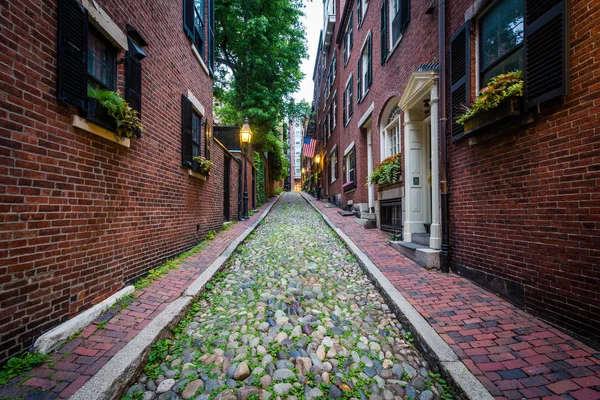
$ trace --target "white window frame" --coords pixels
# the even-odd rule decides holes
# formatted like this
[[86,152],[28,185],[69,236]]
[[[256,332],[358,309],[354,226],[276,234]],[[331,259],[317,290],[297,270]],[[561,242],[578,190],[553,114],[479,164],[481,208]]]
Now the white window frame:
[[[365,38],[365,39],[361,48],[361,52],[360,54],[362,66],[362,74],[360,78],[361,80],[361,97],[357,100],[360,102],[367,94],[370,88],[370,86],[367,87],[367,81],[366,77],[368,76],[368,68],[373,66],[368,66],[368,54],[366,54],[368,51],[368,44],[371,39],[372,35],[370,30]],[[371,50],[372,48],[372,42],[371,44]],[[371,56],[372,59],[372,53]]]
[[[395,107],[392,109],[388,118],[388,123],[383,129],[380,134],[381,140],[382,145],[383,143],[383,150],[380,156],[380,162],[389,157],[397,154],[401,152],[401,142],[400,119],[401,112],[400,108],[396,116],[391,122],[389,119],[394,111]],[[397,150],[396,152],[393,151],[392,146],[392,142],[393,136],[397,136],[397,140],[396,144]],[[393,132],[393,129],[396,129],[396,132]]]
[[344,59],[344,65],[345,67],[348,63],[351,57],[351,49],[352,49],[350,37],[353,28],[352,25],[353,20],[351,12],[351,17],[347,23],[347,24],[345,28],[344,39],[343,45],[345,46],[345,52],[344,52],[346,56]]
[[361,13],[362,13],[359,17],[357,14],[357,16],[359,19],[357,26],[359,28],[361,27],[364,21],[368,7],[369,3],[369,0],[358,0],[356,1],[361,1],[362,4],[361,9]]
[[[397,13],[399,13],[401,8],[401,4],[402,0],[390,0],[389,3],[388,16],[389,14],[389,42],[391,45],[391,49],[389,52],[388,59],[402,39],[403,35],[401,32],[396,42],[393,41],[393,21]],[[397,12],[394,12],[396,2],[398,6]]]
[[334,130],[337,126],[337,90],[336,90],[333,95],[333,99],[331,105],[331,106],[333,109],[332,115],[333,117],[333,128]]
[[336,175],[337,163],[338,162],[337,157],[337,143],[332,149],[329,154],[330,154],[330,178],[331,176],[330,184],[333,184],[337,179]]
[[353,90],[350,84],[352,80],[353,83],[353,74],[351,74],[348,78],[346,83],[344,92],[346,93],[345,98],[346,102],[345,103],[345,118],[346,120],[344,126],[347,126],[351,120],[352,114],[349,113],[350,107],[352,107],[352,100],[349,95],[349,90]]

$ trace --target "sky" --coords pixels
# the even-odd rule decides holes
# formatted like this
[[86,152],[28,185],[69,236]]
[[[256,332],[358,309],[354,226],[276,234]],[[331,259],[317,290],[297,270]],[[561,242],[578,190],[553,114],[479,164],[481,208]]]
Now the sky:
[[318,48],[318,44],[320,32],[323,26],[323,0],[305,0],[305,15],[302,19],[302,22],[306,28],[309,59],[302,60],[301,69],[305,76],[300,86],[300,90],[294,94],[294,98],[298,101],[304,100],[310,104],[313,96],[313,84],[312,77],[316,55]]

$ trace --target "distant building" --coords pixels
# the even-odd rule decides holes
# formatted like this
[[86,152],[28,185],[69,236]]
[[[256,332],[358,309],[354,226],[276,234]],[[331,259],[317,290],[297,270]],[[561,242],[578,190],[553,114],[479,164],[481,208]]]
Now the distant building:
[[289,127],[290,153],[290,173],[291,189],[295,191],[300,191],[302,186],[302,173],[301,171],[302,167],[301,156],[303,137],[303,120],[299,119],[290,120]]

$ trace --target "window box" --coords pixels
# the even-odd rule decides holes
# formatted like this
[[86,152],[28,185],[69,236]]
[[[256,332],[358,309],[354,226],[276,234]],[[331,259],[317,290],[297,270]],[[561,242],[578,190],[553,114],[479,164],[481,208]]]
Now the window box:
[[348,192],[355,189],[357,186],[355,181],[351,181],[346,183],[343,185],[343,190],[344,192]]
[[114,118],[109,115],[107,109],[96,99],[92,98],[88,98],[87,103],[87,110],[86,119],[87,119],[96,124],[103,127],[108,130],[116,132],[117,128],[117,124]]
[[464,123],[464,129],[465,135],[471,135],[486,129],[505,122],[513,117],[522,115],[522,97],[510,97],[505,99],[496,107],[490,110],[478,113]]

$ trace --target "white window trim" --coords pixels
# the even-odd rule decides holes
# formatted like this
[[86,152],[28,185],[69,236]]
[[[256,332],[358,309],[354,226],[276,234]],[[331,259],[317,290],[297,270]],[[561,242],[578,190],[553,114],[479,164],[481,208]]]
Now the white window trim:
[[364,124],[371,116],[371,115],[374,110],[374,102],[372,102],[368,109],[366,111],[363,115],[358,122],[358,128],[360,129]]
[[128,44],[127,37],[119,27],[94,0],[81,0],[81,4],[87,9],[89,19],[95,27],[99,29],[103,36],[104,36],[114,44],[124,50],[128,50]]
[[203,117],[207,116],[206,115],[205,108],[189,89],[188,88],[188,93],[187,95],[188,99],[192,104],[193,108]]
[[[353,77],[353,74],[350,74],[347,80],[344,88],[344,92],[348,92],[347,91],[350,85],[349,84]],[[346,99],[348,103],[344,103],[345,109],[345,113],[347,114],[349,108],[348,107],[351,103],[351,101],[349,101],[349,97],[346,93]],[[353,114],[349,116],[344,125],[344,127],[348,126],[348,125],[351,120]],[[346,115],[344,115],[345,119]]]
[[352,149],[355,145],[355,144],[354,140],[345,150],[344,153],[344,157],[348,156],[347,155]]
[[[397,48],[403,37],[403,33],[400,33],[398,39],[395,43],[391,42],[393,41],[393,22],[394,16],[393,16],[391,11],[393,3],[393,0],[389,2],[389,7],[388,11],[389,17],[388,16],[389,28],[389,43],[393,43],[387,57],[386,61],[391,57],[395,50]],[[401,7],[401,3],[399,6]]]
[[332,101],[330,105],[330,109],[335,104],[333,116],[334,120],[334,125],[332,129],[333,131],[337,126],[337,115],[338,107],[336,99],[337,101],[337,89],[336,89],[332,97]]
[[349,34],[352,29],[353,16],[348,22],[345,28],[344,34],[344,38],[348,37],[348,39],[343,41],[344,48],[346,45],[348,46],[346,54],[347,56],[344,60],[344,68],[348,63],[351,57],[351,51],[353,46],[350,46],[350,43]]
[[199,62],[203,70],[206,74],[208,76],[210,76],[210,73],[200,54],[196,48],[195,44],[192,43],[191,45],[191,49],[195,57]]
[[[361,96],[358,100],[359,104],[365,98],[368,93],[370,89],[370,86],[366,88],[366,82],[364,70],[364,64],[363,67],[363,75],[359,78],[361,78]],[[361,62],[363,62],[365,48],[366,48],[369,40],[371,39],[372,35],[371,30],[369,30],[366,36],[361,48],[360,55]],[[373,48],[371,42],[371,49]],[[371,55],[371,62],[372,60],[372,53]],[[372,70],[372,66],[371,64],[371,68]],[[361,0],[356,0],[359,1]]]

